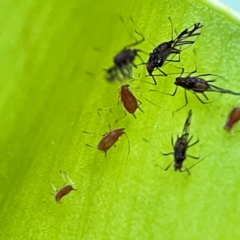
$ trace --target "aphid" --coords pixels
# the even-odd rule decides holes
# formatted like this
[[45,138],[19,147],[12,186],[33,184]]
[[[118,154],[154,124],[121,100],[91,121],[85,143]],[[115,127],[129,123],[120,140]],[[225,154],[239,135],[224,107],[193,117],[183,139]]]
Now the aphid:
[[[176,93],[179,86],[183,88],[184,89],[185,103],[183,106],[176,110],[177,111],[178,111],[183,108],[188,104],[188,100],[187,96],[186,91],[187,90],[194,94],[199,101],[203,104],[205,104],[210,103],[208,98],[205,92],[216,92],[226,94],[236,95],[240,95],[240,93],[218,87],[211,84],[212,82],[216,82],[215,78],[210,80],[205,80],[201,77],[208,76],[215,76],[219,77],[219,76],[212,74],[202,74],[195,76],[190,76],[194,73],[196,73],[196,69],[185,77],[182,77],[184,70],[182,67],[182,71],[179,77],[176,78],[174,84],[177,86],[172,94],[167,93],[163,93],[171,96],[175,96]],[[207,102],[203,101],[198,95],[198,94],[202,94],[207,101]],[[159,91],[153,90],[149,90],[152,91],[158,92]]]
[[[167,42],[164,42],[160,44],[155,48],[154,48],[152,53],[149,54],[149,58],[146,64],[146,67],[149,74],[153,79],[155,86],[157,83],[153,74],[152,74],[155,69],[158,69],[161,73],[162,74],[158,76],[167,76],[167,74],[160,69],[165,63],[166,61],[169,62],[179,62],[180,60],[180,52],[188,47],[195,42],[197,38],[201,33],[201,28],[204,26],[200,23],[195,23],[194,25],[188,28],[183,31],[173,40],[173,39]],[[170,59],[170,55],[174,56],[177,55],[179,56],[179,59]],[[169,19],[172,25],[172,23],[170,17]]]
[[120,97],[122,102],[125,109],[136,118],[135,114],[134,114],[138,107],[142,112],[144,111],[140,108],[140,107],[138,103],[139,101],[140,105],[142,103],[138,100],[136,98],[133,94],[129,89],[130,85],[128,84],[124,84],[126,85],[122,85],[120,89]]
[[[135,114],[134,114],[137,109],[138,107],[139,109],[139,110],[143,112],[143,111],[140,107],[140,106],[142,103],[141,101],[137,99],[129,89],[130,85],[128,84],[124,84],[126,85],[122,85],[119,90],[119,97],[123,105],[127,112],[131,114],[136,118]],[[108,108],[99,108],[98,110],[98,114],[100,117],[100,113],[99,112],[104,109],[110,109],[111,113],[113,108],[115,107],[110,107]],[[115,123],[116,123],[121,119],[122,119],[127,116],[126,112],[124,112],[124,116],[116,120]],[[119,105],[119,102],[118,103]]]
[[65,183],[66,181],[67,183],[66,179],[67,177],[67,179],[70,184],[63,186],[61,189],[57,190],[54,185],[50,182],[50,183],[52,187],[56,193],[55,192],[54,197],[57,203],[61,203],[61,199],[68,194],[73,190],[77,190],[73,187],[74,184],[70,178],[67,174],[66,172],[60,171],[60,173]]
[[[171,139],[173,148],[173,152],[167,153],[161,153],[164,155],[168,155],[173,154],[174,156],[174,170],[177,171],[177,170],[181,172],[186,171],[187,171],[189,175],[190,173],[189,169],[191,168],[200,162],[201,160],[196,163],[190,167],[183,170],[182,169],[184,160],[185,160],[187,156],[192,158],[195,159],[199,159],[199,157],[192,156],[188,154],[187,153],[187,149],[191,147],[199,142],[199,140],[198,140],[193,143],[189,145],[189,144],[191,141],[193,136],[192,136],[189,138],[190,127],[192,114],[192,110],[189,110],[187,120],[186,118],[181,137],[177,136],[177,139],[174,145],[173,138]],[[171,163],[164,169],[167,170],[168,170],[172,163]]]
[[232,128],[240,119],[240,108],[238,107],[234,108],[229,114],[225,125],[224,124],[224,129],[229,132]]
[[[111,130],[103,135],[103,137],[98,144],[97,147],[94,147],[88,144],[85,145],[91,147],[92,147],[104,152],[106,157],[107,153],[107,152],[112,146],[116,145],[115,144],[122,135],[125,134],[126,138],[127,136],[129,146],[128,151],[128,153],[129,155],[130,145],[129,139],[125,131],[125,128],[118,128],[120,129]],[[110,129],[110,126],[109,127]]]
[[[138,49],[131,49],[131,47],[133,47],[143,42],[145,39],[143,35],[137,31],[134,32],[141,36],[141,40],[136,40],[135,42],[124,47],[120,52],[115,55],[113,59],[114,65],[108,69],[106,69],[106,79],[111,82],[115,80],[124,80],[128,78],[132,78],[132,67],[138,68],[134,62],[134,61],[137,56],[143,63],[143,60],[139,54],[139,52],[143,52],[142,50]],[[131,21],[134,23],[133,19],[131,17]]]

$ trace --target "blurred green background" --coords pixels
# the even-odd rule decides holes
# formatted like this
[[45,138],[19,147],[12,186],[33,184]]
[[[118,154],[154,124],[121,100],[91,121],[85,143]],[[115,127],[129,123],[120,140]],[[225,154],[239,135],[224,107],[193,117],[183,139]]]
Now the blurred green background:
[[[0,4],[0,77],[0,129],[1,134],[0,143],[0,239],[194,239],[239,239],[239,209],[240,196],[238,189],[240,178],[238,173],[239,161],[239,127],[235,127],[235,133],[226,134],[222,129],[228,113],[232,108],[239,105],[239,97],[229,95],[209,94],[212,103],[204,107],[193,95],[188,94],[189,105],[172,117],[172,112],[184,104],[183,92],[181,88],[175,97],[149,92],[154,87],[149,84],[134,82],[133,93],[143,102],[142,107],[144,114],[137,110],[137,120],[130,115],[115,125],[116,116],[122,115],[121,106],[114,110],[115,115],[105,110],[98,117],[97,108],[117,106],[119,85],[105,82],[103,68],[111,67],[113,56],[125,46],[134,41],[132,34],[138,27],[146,38],[145,42],[137,47],[148,53],[158,44],[171,38],[171,27],[168,19],[170,15],[174,27],[178,33],[196,22],[201,22],[204,26],[202,33],[194,46],[182,52],[180,65],[189,72],[195,69],[195,57],[192,51],[194,47],[197,53],[196,60],[199,72],[219,74],[227,80],[219,79],[215,85],[240,92],[239,70],[240,34],[240,24],[225,13],[212,7],[201,1],[123,1],[119,2],[107,0],[99,1],[60,1],[51,0],[44,2],[31,0],[22,2],[2,0]],[[191,170],[192,175],[176,172],[171,168],[166,172],[161,170],[172,161],[172,156],[164,157],[159,153],[172,151],[171,137],[181,133],[189,108],[193,109],[191,132],[200,143],[192,148],[188,153],[202,157],[212,154]],[[108,131],[108,123],[112,128],[125,127],[130,140],[130,157],[126,160],[128,145],[126,137],[122,136],[105,158],[103,153],[85,146],[86,143],[96,146],[102,135]],[[78,191],[72,192],[63,199],[63,204],[55,204],[49,180],[58,188],[64,185],[58,170],[67,171]],[[166,78],[157,78],[158,84],[154,89],[166,92],[174,92],[174,74]],[[160,106],[156,107],[141,98],[141,94]],[[146,74],[144,67],[139,66],[136,73]],[[195,161],[187,158],[185,166],[191,166]],[[174,73],[180,71],[168,65],[166,69],[171,68]],[[135,27],[130,20],[131,15],[136,23]],[[143,60],[147,61],[147,55],[142,53]],[[125,24],[120,21],[119,16],[123,17]],[[93,134],[85,134],[81,131],[88,131]]]

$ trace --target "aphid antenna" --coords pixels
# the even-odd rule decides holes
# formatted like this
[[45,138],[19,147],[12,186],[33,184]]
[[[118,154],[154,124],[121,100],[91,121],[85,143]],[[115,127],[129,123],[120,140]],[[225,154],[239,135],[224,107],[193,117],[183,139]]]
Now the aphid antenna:
[[[141,94],[139,94],[140,96],[148,102],[157,107],[161,108],[163,107],[156,104],[147,98],[145,97]],[[139,108],[142,112],[143,112],[143,110]]]
[[164,170],[166,169],[164,168],[158,164],[155,164],[156,167],[160,167],[163,171]]
[[[198,164],[206,158],[211,155],[213,154],[211,153],[207,155],[206,156],[199,160],[191,166],[188,168],[184,168],[186,169],[182,170],[182,172],[187,171],[189,174],[190,176],[191,174],[189,170],[190,169],[197,165]],[[198,159],[200,158],[196,158],[194,159]]]
[[[206,73],[199,73],[199,75],[194,76],[197,77],[201,77],[210,76],[214,76],[222,79],[226,81],[227,82],[228,82],[227,79],[226,79],[221,76],[216,74]],[[190,72],[188,76],[190,76],[198,71],[197,68],[198,70],[197,61],[197,52],[195,47],[193,50],[193,52],[195,56],[195,70],[191,72]],[[208,80],[208,82],[215,82],[216,80],[214,79],[212,80]],[[189,72],[184,72],[187,73]]]
[[[124,119],[127,115],[127,113],[123,110],[124,115],[121,117],[115,120],[115,124],[119,122],[120,120]],[[130,114],[134,116],[134,118],[136,118],[135,114],[134,113]]]
[[[117,108],[118,106],[111,106],[113,107],[100,108],[97,110],[98,116],[101,117],[100,111],[101,112],[103,110],[108,110],[113,114],[114,114],[112,110],[113,108]],[[119,105],[119,101],[118,104]]]
[[[135,42],[124,47],[125,48],[129,48],[137,45],[143,42],[145,39],[143,35],[144,34],[141,34],[139,30],[138,30],[133,31],[139,35],[142,38],[139,40],[133,36],[132,32],[130,31],[129,30],[126,26],[126,24],[122,16],[120,15],[119,17],[121,21],[124,25],[126,27],[127,31],[131,37],[132,37],[136,40]],[[133,23],[136,28],[137,26],[132,17],[131,15],[130,19],[132,23]]]
[[129,157],[130,153],[130,140],[127,134],[125,133],[124,133],[127,139],[128,143],[128,148],[126,160],[127,161]]

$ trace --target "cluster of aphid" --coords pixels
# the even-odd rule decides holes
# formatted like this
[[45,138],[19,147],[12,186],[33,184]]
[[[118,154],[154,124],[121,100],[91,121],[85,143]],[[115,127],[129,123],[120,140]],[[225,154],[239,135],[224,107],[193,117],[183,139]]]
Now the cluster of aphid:
[[[165,76],[169,75],[161,69],[167,62],[180,62],[180,55],[182,51],[192,45],[200,34],[203,26],[201,23],[195,23],[194,25],[184,30],[174,39],[162,43],[152,50],[147,61],[145,63],[139,54],[140,52],[144,53],[144,51],[137,49],[130,49],[133,47],[143,42],[145,39],[142,34],[136,31],[137,34],[141,36],[141,39],[123,48],[113,59],[114,65],[106,70],[106,78],[109,82],[113,82],[117,80],[122,82],[127,79],[133,79],[133,67],[137,69],[137,65],[134,62],[137,56],[142,61],[141,65],[144,64],[149,75],[154,81],[150,84],[157,85],[156,76]],[[206,80],[202,77],[213,76],[217,76],[212,74],[202,74],[194,76],[192,75],[198,70],[195,70],[186,76],[182,77],[185,69],[181,68],[181,74],[175,80],[176,89],[171,96],[175,95],[178,87],[184,88],[185,104],[180,108],[177,111],[185,107],[188,103],[186,92],[187,90],[194,94],[200,102],[204,104],[209,103],[205,92],[215,92],[236,95],[240,95],[240,93],[235,92],[212,85],[215,81],[214,79]],[[190,174],[189,168],[190,169],[204,159],[203,158],[190,167],[187,168],[182,165],[187,156],[196,159],[200,158],[187,154],[188,149],[199,142],[199,139],[192,143],[191,144],[190,127],[192,114],[192,110],[189,110],[187,117],[185,121],[181,135],[177,137],[175,144],[173,138],[171,140],[173,148],[173,152],[161,154],[166,155],[174,154],[174,169],[181,172],[185,171]],[[107,152],[118,140],[124,133],[127,137],[128,141],[130,147],[129,139],[125,132],[125,128],[118,128],[105,133],[96,148],[86,143],[87,146],[92,147],[104,152],[106,157]],[[131,114],[136,118],[135,111],[140,108],[140,102],[129,89],[130,85],[128,84],[123,84],[120,88],[120,95],[121,101],[126,111]],[[230,131],[233,126],[240,118],[240,108],[234,108],[229,115],[226,123],[224,127],[225,130]],[[56,192],[55,198],[57,202],[60,202],[61,198],[73,190],[72,183],[69,177],[64,172],[71,184],[57,190],[53,187]],[[202,94],[207,102],[203,101],[198,94]],[[168,170],[172,163],[171,163],[163,170]],[[159,74],[153,74],[157,70]],[[158,90],[149,90],[153,92]]]

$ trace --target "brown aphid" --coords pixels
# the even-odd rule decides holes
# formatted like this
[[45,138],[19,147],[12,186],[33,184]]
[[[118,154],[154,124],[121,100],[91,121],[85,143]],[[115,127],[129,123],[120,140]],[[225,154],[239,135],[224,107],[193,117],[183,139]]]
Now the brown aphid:
[[229,132],[232,128],[240,119],[240,108],[238,107],[237,107],[233,109],[232,110],[229,114],[225,125],[224,124],[224,129]]
[[136,99],[136,98],[133,94],[129,89],[130,85],[128,84],[124,85],[122,85],[120,89],[120,97],[122,102],[125,109],[136,118],[135,114],[134,114],[138,107],[142,112],[144,111],[140,108],[138,102],[142,103],[140,101]]
[[72,185],[68,185],[63,187],[55,194],[55,199],[57,203],[61,202],[61,199],[68,194],[73,190],[77,190],[75,189],[74,189]]
[[106,156],[108,149],[110,149],[118,140],[121,135],[126,134],[124,130],[126,129],[124,128],[118,128],[120,129],[111,130],[111,131],[104,134],[103,137],[98,144],[97,149],[104,152]]
[[60,173],[64,181],[65,182],[69,181],[69,185],[68,183],[67,185],[62,187],[61,189],[57,190],[55,186],[50,182],[51,185],[53,189],[53,190],[57,193],[53,194],[55,199],[57,203],[61,203],[61,199],[68,194],[73,190],[78,190],[73,187],[74,184],[70,178],[67,174],[66,172],[60,171]]

